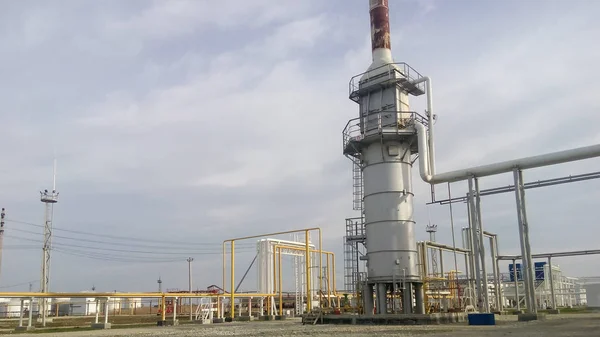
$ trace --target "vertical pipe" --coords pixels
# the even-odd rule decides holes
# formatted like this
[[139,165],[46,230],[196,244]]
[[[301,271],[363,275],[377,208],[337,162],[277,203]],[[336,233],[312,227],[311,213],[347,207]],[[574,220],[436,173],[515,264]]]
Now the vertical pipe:
[[18,326],[21,327],[23,326],[23,322],[24,308],[24,299],[21,299],[20,302],[20,310],[19,321]]
[[480,311],[482,309],[483,301],[482,297],[483,295],[481,276],[479,253],[479,243],[476,235],[477,225],[476,207],[475,205],[473,189],[473,179],[471,176],[468,180],[469,188],[468,200],[469,204],[468,208],[469,210],[469,225],[470,229],[469,229],[472,246],[471,253],[472,251],[475,267],[476,290],[477,307]]
[[281,272],[282,266],[282,259],[281,248],[279,248],[277,252],[278,258],[278,281],[279,301],[279,315],[283,317],[283,301],[282,282],[282,270]]
[[[469,254],[464,254],[465,272],[467,283],[468,288],[470,289],[471,287],[471,273],[469,265]],[[462,244],[463,248],[468,249],[466,245],[466,240],[465,238],[467,234],[464,228],[461,232],[461,236]],[[458,280],[456,283],[457,292],[458,294]],[[464,297],[464,292],[463,295]]]
[[[108,324],[109,305],[109,298],[107,298],[105,302],[104,324]],[[164,315],[164,312],[163,313]]]
[[[99,300],[96,299],[96,303],[95,310],[96,311],[95,316],[95,323],[98,324],[99,322],[99,318],[100,306]],[[152,306],[149,307],[152,308]]]
[[531,250],[529,236],[529,224],[527,219],[526,200],[523,177],[523,174],[521,170],[519,170],[519,183],[521,194],[521,198],[523,218],[523,232],[524,242],[526,250],[526,255],[523,257],[527,259],[527,273],[529,281],[528,284],[529,285],[532,303],[532,312],[537,314],[537,304],[535,292],[535,284],[534,265]]
[[230,265],[231,263],[230,279],[231,277],[230,304],[231,306],[230,315],[233,322],[234,317],[235,305],[235,296],[234,298],[235,288],[234,267],[235,258],[234,257],[235,241],[232,240],[230,250],[231,248],[231,257],[230,255],[231,260]]
[[[277,280],[278,272],[277,274],[278,267],[277,262],[277,258],[278,246],[273,244],[272,248],[273,252],[273,295],[278,294],[279,284]],[[272,300],[272,306],[271,310],[272,314],[275,314],[275,310],[276,306],[275,297],[273,297]]]
[[328,307],[331,308],[331,293],[330,276],[331,274],[330,271],[329,256],[330,255],[326,254],[326,287],[327,299]]
[[177,321],[176,317],[177,313],[177,306],[178,298],[174,298],[172,299],[173,303],[173,323],[175,324],[176,320]]
[[494,239],[495,236],[490,236],[489,240],[490,244],[490,248],[492,263],[493,273],[494,295],[495,307],[496,311],[500,311],[500,290],[498,286],[498,279],[499,275],[498,273],[496,255],[495,251],[496,249]]
[[[334,295],[338,296],[337,295],[336,276],[335,257],[335,256],[332,252],[331,256],[332,264],[332,277],[333,291]],[[339,300],[338,302],[338,308],[339,306]]]
[[424,292],[423,288],[423,284],[415,284],[415,290],[416,314],[425,314]]
[[374,311],[373,287],[373,286],[365,281],[362,285],[363,289],[362,288],[363,296],[363,302],[364,314],[369,316],[373,315]]
[[32,327],[32,322],[33,306],[34,298],[32,297],[31,296],[29,305],[28,320],[28,327]]
[[309,230],[305,230],[305,257],[306,281],[306,285],[307,311],[309,314],[312,310],[312,306],[311,285],[311,280],[310,265],[311,261],[310,257],[309,234]]
[[551,301],[552,305],[552,309],[557,309],[556,299],[555,292],[552,266],[551,257],[548,257],[548,263],[549,273],[548,277],[550,278]]
[[386,314],[387,312],[387,285],[384,283],[377,283],[376,286],[377,306],[376,310],[378,314]]
[[479,183],[478,178],[474,177],[474,181],[476,192],[477,223],[479,240],[479,252],[481,261],[482,271],[482,289],[484,292],[484,298],[485,302],[484,304],[485,312],[490,312],[489,299],[488,281],[487,276],[487,271],[485,255],[484,234],[484,230],[482,222],[482,216],[481,203]]
[[444,278],[444,268],[443,255],[443,251],[440,247],[439,251],[439,255],[440,261],[439,266],[440,264],[440,277],[443,278]]
[[322,287],[323,267],[323,260],[322,239],[322,234],[320,228],[318,232],[319,240],[319,291],[319,307],[322,307],[322,295],[323,291]]
[[[223,294],[225,294],[226,284],[225,279],[226,281],[226,251],[225,242],[223,242],[222,249],[222,269],[223,267],[222,274],[222,288]],[[219,314],[219,318],[224,318],[224,312],[223,310],[222,312],[220,307],[218,307]]]
[[403,310],[404,314],[411,314],[412,312],[412,283],[408,282],[405,282],[405,286],[403,292]]
[[503,312],[504,306],[504,299],[502,285],[501,275],[500,271],[499,262],[497,258],[499,255],[499,251],[498,238],[496,234],[494,237],[494,242],[496,261],[497,286],[498,287],[499,297],[500,302],[499,303],[499,310]]
[[[521,184],[521,177],[522,173],[519,168],[515,168],[513,172],[514,174],[514,178],[516,201],[518,220],[521,250],[522,262],[522,272],[524,284],[526,305],[528,312],[535,313],[534,304],[532,300],[533,298],[532,293],[531,295],[529,284],[531,280],[527,271],[529,262],[527,258],[527,246],[525,243],[525,215],[523,211],[523,187]],[[516,271],[516,263],[514,267]]]
[[519,297],[518,280],[518,275],[516,265],[516,261],[517,260],[513,259],[513,275],[514,281],[515,295],[516,307],[517,311],[520,311],[520,301]]
[[471,277],[469,284],[471,289],[471,293],[472,305],[476,305],[476,300],[477,296],[476,291],[476,280],[475,257],[475,251],[472,233],[472,219],[471,208],[469,203],[467,203],[467,209],[468,213],[467,215],[468,221],[468,225],[469,225],[466,229],[466,233],[467,243],[469,247],[469,265]]
[[[191,262],[193,261],[193,258],[189,257],[188,260],[188,265],[189,281],[188,279],[189,285],[189,290],[190,296],[192,293],[192,266]],[[192,306],[193,308],[192,301],[192,297],[190,297],[189,300],[189,311],[190,309],[189,318],[191,322],[193,319]]]
[[[455,278],[455,290],[458,294],[458,268],[456,247],[455,230],[453,216],[452,198],[451,187],[450,183],[448,181],[448,199],[450,200],[449,205],[450,220],[452,235],[453,248],[455,249],[453,253],[454,262]],[[429,153],[430,159],[430,169],[435,170],[435,159],[433,137],[433,115],[431,109],[431,105],[429,105],[430,115],[429,135],[430,145],[430,149]],[[427,93],[429,97],[431,97],[431,87],[430,82],[428,82]],[[431,104],[430,99],[432,98],[429,98],[428,104]],[[432,170],[433,174],[436,172]],[[468,283],[468,276],[467,281]]]

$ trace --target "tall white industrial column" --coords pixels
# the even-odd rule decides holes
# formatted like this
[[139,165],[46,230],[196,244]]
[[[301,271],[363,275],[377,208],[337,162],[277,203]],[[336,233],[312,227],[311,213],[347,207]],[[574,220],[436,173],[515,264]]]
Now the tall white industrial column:
[[[413,213],[412,169],[413,155],[417,153],[417,135],[413,123],[415,118],[426,123],[426,118],[409,111],[408,95],[412,94],[416,96],[424,94],[424,88],[418,84],[421,76],[405,63],[394,63],[391,51],[388,0],[370,0],[371,33],[373,62],[365,73],[354,77],[350,83],[350,98],[361,106],[357,125],[351,120],[344,131],[344,154],[356,162],[362,169],[364,189],[364,210],[366,237],[367,282],[363,289],[365,304],[365,313],[371,314],[371,303],[375,304],[377,314],[386,314],[388,306],[387,294],[396,284],[403,292],[404,313],[413,313],[413,290],[415,294],[417,313],[423,312],[422,280],[417,267],[418,255],[415,235]],[[373,287],[376,293],[376,304],[373,300]]]

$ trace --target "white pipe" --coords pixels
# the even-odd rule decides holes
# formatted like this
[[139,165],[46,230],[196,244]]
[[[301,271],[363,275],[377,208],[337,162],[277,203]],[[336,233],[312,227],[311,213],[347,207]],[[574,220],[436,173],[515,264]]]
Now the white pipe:
[[433,98],[431,78],[425,75],[412,83],[416,85],[425,82],[426,84],[427,109],[428,117],[428,124],[429,128],[428,135],[428,150],[429,168],[432,175],[435,175],[436,170],[435,163],[434,128]]
[[432,162],[429,157],[429,153],[427,137],[427,131],[425,127],[421,122],[415,121],[414,125],[417,132],[418,140],[419,163],[420,175],[422,179],[426,182],[433,183],[434,177],[430,169],[430,163]]
[[529,169],[592,158],[600,156],[600,144],[528,157],[464,169],[439,174],[435,174],[431,169],[429,157],[427,134],[425,126],[416,120],[414,124],[417,131],[418,139],[420,175],[423,180],[431,184],[435,184],[460,181],[468,179],[470,177],[481,177],[510,172],[516,167],[523,169]]

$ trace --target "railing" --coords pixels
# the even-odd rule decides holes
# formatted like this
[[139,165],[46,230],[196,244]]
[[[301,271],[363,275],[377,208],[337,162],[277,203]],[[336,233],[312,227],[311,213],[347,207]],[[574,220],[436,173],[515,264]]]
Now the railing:
[[[424,116],[416,112],[411,112],[381,111],[383,112],[373,113],[366,116],[355,118],[348,121],[343,131],[343,148],[345,152],[350,142],[359,142],[364,138],[365,134],[369,134],[375,132],[381,132],[385,129],[388,132],[396,132],[399,134],[413,125],[415,121],[417,121],[427,126],[428,124],[428,119]],[[388,122],[390,116],[394,116],[391,121]]]
[[[391,63],[372,69],[351,78],[349,85],[349,98],[357,102],[360,96],[358,93],[360,90],[362,85],[369,82],[377,79],[378,80],[377,84],[394,81],[404,78],[409,82],[413,82],[422,78],[423,76],[413,68],[405,63]],[[425,92],[425,83],[420,83],[415,85],[420,91]]]

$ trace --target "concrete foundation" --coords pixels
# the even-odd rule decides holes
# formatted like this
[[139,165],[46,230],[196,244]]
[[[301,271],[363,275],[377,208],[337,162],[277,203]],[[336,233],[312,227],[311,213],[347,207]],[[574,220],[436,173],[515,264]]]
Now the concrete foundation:
[[523,314],[519,314],[518,317],[518,321],[525,322],[530,321],[541,320],[545,320],[547,315],[539,313],[535,314],[529,313],[525,313]]
[[236,323],[237,322],[247,322],[255,320],[253,316],[239,316],[235,318]]
[[225,322],[225,318],[213,318],[212,323],[223,323]]
[[560,309],[550,309],[546,312],[549,314],[553,315],[560,314]]
[[274,317],[276,321],[277,320],[284,320],[288,317],[283,315],[282,315],[278,315]]
[[208,319],[201,319],[197,320],[194,320],[193,323],[196,324],[212,324],[213,322],[212,320]]
[[270,321],[275,320],[275,316],[271,315],[263,315],[265,316],[260,316],[259,320],[262,321]]
[[17,327],[16,326],[15,331],[20,331],[18,332],[25,331],[31,331],[35,330],[35,327],[33,326],[19,326],[21,327]]
[[[53,318],[47,317],[46,319],[46,323],[51,323],[53,322]],[[43,321],[44,320],[40,317],[39,316],[36,320],[37,323],[42,323]]]
[[91,326],[94,329],[111,329],[111,323],[92,323]]
[[[322,319],[323,324],[339,324],[362,325],[417,325],[440,324],[444,324],[462,322],[466,322],[466,314],[462,313],[437,313],[435,314],[394,314],[368,315],[324,315]],[[313,324],[315,317],[311,315],[303,315],[302,323]],[[318,319],[317,324],[321,324],[321,319]]]

